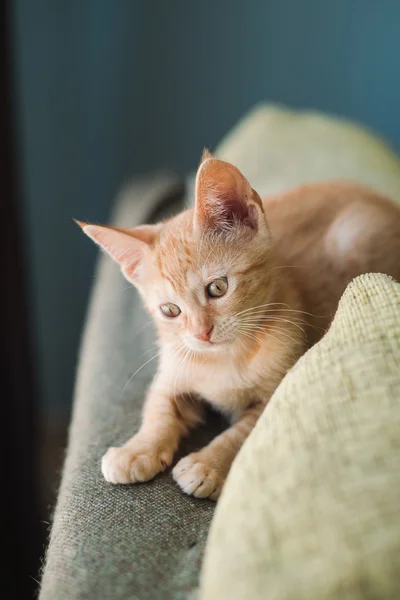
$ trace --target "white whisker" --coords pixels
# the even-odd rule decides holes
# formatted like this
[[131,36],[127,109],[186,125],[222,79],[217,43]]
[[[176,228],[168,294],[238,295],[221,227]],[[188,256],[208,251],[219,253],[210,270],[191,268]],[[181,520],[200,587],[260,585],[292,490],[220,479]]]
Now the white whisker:
[[127,387],[132,380],[134,376],[138,374],[146,365],[156,358],[162,353],[160,352],[159,352],[154,356],[152,357],[143,364],[131,375],[124,387],[122,391],[121,396],[123,395]]
[[[269,332],[268,331],[268,336],[273,338],[275,341],[279,342],[284,345],[293,356],[296,360],[296,357],[292,349],[282,340],[276,337],[272,334]],[[246,329],[242,329],[240,328],[242,332],[242,334],[250,336]],[[259,338],[256,338],[257,342],[261,341],[259,339]],[[276,330],[280,333],[283,333],[279,330]]]
[[251,339],[257,342],[258,343],[260,343],[260,338],[259,338],[249,330],[248,329],[238,328],[241,332],[242,334],[246,335]]
[[[288,319],[283,318],[276,315],[269,315],[268,313],[274,311],[269,311],[258,314],[251,314],[242,319],[239,319],[239,321],[246,322],[260,322],[264,320],[274,320],[278,321],[291,323],[301,329],[305,333],[304,329],[299,326],[303,325],[306,327],[310,327],[315,330],[320,332],[320,333],[325,331],[325,329],[314,325],[305,319],[301,319],[295,315]],[[282,312],[286,313],[286,309]]]
[[[190,349],[186,347],[186,348],[180,362],[179,363],[177,368],[175,380],[174,385],[174,394],[173,392],[174,399],[176,406],[182,417],[183,417],[183,415],[179,407],[179,405],[176,394],[176,389],[178,377],[181,370],[181,369],[186,361],[187,358],[190,354]],[[185,346],[183,343],[181,347]]]
[[153,322],[151,318],[150,320],[145,323],[138,328],[135,332],[134,334],[133,339],[146,328],[152,324]]
[[[252,311],[251,314],[253,315],[262,314],[266,314],[272,312],[283,312],[281,313],[291,312],[305,315],[310,316],[314,318],[325,318],[333,316],[331,315],[317,315],[301,310],[296,309],[292,309],[286,304],[282,305],[288,308],[271,308],[265,309],[262,305],[258,307],[254,307],[241,312],[235,314],[233,317],[236,317],[246,312],[246,313]],[[265,307],[271,306],[273,305],[265,305]],[[280,304],[279,302],[275,304]]]
[[305,269],[309,269],[309,267],[302,265],[279,265],[281,266],[276,266],[271,268],[270,270],[274,270],[288,268],[296,268]]
[[154,351],[158,349],[158,346],[156,346],[146,351],[137,357],[140,358],[144,356],[150,352]]
[[261,322],[265,323],[270,322],[287,323],[291,324],[299,329],[304,334],[305,334],[305,330],[296,322],[293,321],[289,319],[287,319],[276,317],[266,315],[265,317],[256,317],[242,320],[243,323],[254,323]]
[[257,309],[261,309],[266,307],[275,306],[288,306],[287,304],[281,303],[267,303],[265,304],[264,304],[249,308],[239,312],[233,315],[233,317],[236,317],[240,315]]
[[193,397],[192,399],[191,393],[189,389],[188,377],[189,371],[192,366],[195,366],[195,362],[197,357],[195,352],[191,352],[189,356],[188,363],[188,367],[186,371],[186,387],[187,393],[191,401],[194,402]]
[[262,329],[262,326],[252,325],[248,325],[250,326],[245,326],[247,330],[248,329],[250,330],[263,331],[267,336],[269,333],[269,331],[276,331],[280,333],[282,335],[289,339],[294,343],[298,343],[298,339],[295,338],[280,328],[272,326],[268,326],[268,329]]

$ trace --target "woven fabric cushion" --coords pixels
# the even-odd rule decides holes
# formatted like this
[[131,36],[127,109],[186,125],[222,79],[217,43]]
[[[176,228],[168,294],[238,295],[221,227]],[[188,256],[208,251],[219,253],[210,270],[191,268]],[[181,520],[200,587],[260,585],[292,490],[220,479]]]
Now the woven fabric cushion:
[[265,103],[258,106],[248,113],[227,135],[215,149],[215,154],[224,160],[231,162],[241,169],[252,185],[262,196],[283,191],[298,185],[311,182],[342,179],[354,181],[371,187],[395,200],[400,201],[400,163],[398,157],[379,136],[358,124],[353,122],[313,111],[295,110],[272,104]]
[[384,275],[362,275],[349,285],[342,298],[332,326],[324,338],[303,357],[285,378],[235,461],[213,520],[202,573],[201,599],[301,600],[390,599],[400,598],[400,404],[400,285]]

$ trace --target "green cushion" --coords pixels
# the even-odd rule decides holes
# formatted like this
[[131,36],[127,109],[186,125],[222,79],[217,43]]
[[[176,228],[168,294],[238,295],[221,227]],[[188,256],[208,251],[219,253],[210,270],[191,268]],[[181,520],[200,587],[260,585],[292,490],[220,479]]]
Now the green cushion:
[[202,575],[201,599],[297,600],[400,599],[400,285],[385,275],[362,275],[349,285],[343,297],[331,328],[324,338],[304,356],[284,379],[235,462],[215,514],[208,542]]

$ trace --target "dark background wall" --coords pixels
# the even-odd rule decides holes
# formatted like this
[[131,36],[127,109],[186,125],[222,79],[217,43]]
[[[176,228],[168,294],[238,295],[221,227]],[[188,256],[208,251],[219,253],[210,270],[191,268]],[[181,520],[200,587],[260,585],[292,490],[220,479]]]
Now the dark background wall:
[[44,411],[55,418],[69,411],[78,344],[93,270],[96,251],[72,224],[71,217],[101,222],[107,219],[114,195],[122,182],[134,174],[160,167],[171,167],[182,174],[194,168],[204,145],[214,146],[244,112],[263,99],[299,107],[314,108],[354,118],[382,133],[396,148],[400,150],[400,3],[396,0],[250,0],[244,1],[132,0],[14,0],[12,25],[16,75],[15,90],[23,204],[30,273],[30,303],[35,325],[36,353]]

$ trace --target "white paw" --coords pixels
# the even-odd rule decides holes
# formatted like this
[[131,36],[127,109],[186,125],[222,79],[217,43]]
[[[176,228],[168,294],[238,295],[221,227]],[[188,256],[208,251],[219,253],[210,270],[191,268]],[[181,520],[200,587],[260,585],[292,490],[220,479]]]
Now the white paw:
[[180,460],[174,468],[172,472],[173,477],[182,490],[187,494],[192,495],[198,498],[208,498],[214,501],[218,499],[225,481],[225,476],[220,473],[214,468],[201,459],[198,454],[192,454]]
[[148,481],[164,470],[172,463],[173,455],[173,451],[156,447],[150,443],[146,443],[139,439],[134,439],[124,446],[119,448],[111,447],[105,454],[102,459],[101,468],[103,475],[107,482],[115,484],[125,484]]

